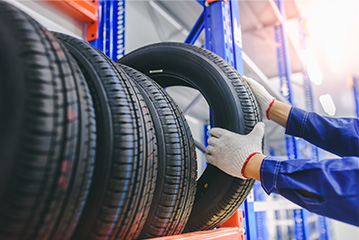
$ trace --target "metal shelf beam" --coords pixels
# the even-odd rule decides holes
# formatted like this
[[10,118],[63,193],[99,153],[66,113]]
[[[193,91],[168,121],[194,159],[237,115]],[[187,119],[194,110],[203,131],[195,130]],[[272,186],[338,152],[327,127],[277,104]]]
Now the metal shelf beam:
[[[204,18],[205,26],[206,48],[220,56],[235,68],[239,73],[243,75],[242,44],[242,39],[240,26],[238,1],[229,1],[228,3],[221,1],[217,1],[210,4],[204,4]],[[250,194],[252,197],[248,197],[241,207],[244,211],[244,215],[246,232],[246,240],[257,239],[254,209],[253,203],[253,192]]]
[[357,76],[356,75],[352,75],[353,87],[354,97],[356,109],[356,115],[359,119],[359,81]]
[[84,1],[66,0],[59,1],[57,0],[47,0],[50,2],[59,7],[73,16],[77,18],[82,21],[87,23],[87,41],[91,41],[97,38],[98,36],[98,0],[94,0],[92,1],[88,0]]

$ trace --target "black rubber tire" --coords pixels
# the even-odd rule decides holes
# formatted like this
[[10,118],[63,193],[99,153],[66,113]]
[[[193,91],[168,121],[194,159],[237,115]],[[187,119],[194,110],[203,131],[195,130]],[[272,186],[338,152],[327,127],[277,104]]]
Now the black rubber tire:
[[154,120],[154,124],[158,145],[158,174],[154,198],[144,227],[139,238],[147,238],[178,234],[182,232],[186,224],[194,202],[196,187],[197,167],[195,147],[191,132],[186,121],[178,107],[168,94],[156,83],[150,78],[136,70],[124,65],[117,63],[138,85],[141,92],[149,108],[149,110]]
[[93,182],[91,186],[88,200],[78,226],[72,239],[133,239],[138,237],[148,212],[148,208],[153,196],[154,186],[156,178],[157,164],[156,140],[151,118],[148,112],[147,107],[141,96],[123,71],[110,62],[103,54],[97,51],[89,44],[79,39],[55,32],[56,37],[62,41],[79,64],[88,83],[95,105],[96,119],[98,127],[98,144]]
[[[143,47],[124,56],[117,61],[134,68],[149,76],[163,87],[174,86],[189,86],[199,90],[205,98],[210,106],[215,126],[225,128],[232,131],[243,134],[249,133],[254,126],[260,119],[259,109],[255,99],[246,83],[232,66],[213,53],[204,49],[187,44],[179,43],[160,43]],[[231,216],[243,202],[254,184],[254,180],[243,180],[229,176],[214,166],[209,164],[200,178],[197,182],[197,189],[194,206],[188,222],[185,231],[193,231],[211,229],[217,227]]]
[[78,67],[63,47],[55,40],[54,36],[27,15],[6,2],[0,1],[0,28],[4,36],[0,39],[1,49],[0,83],[7,105],[3,104],[1,115],[0,136],[0,239],[68,239],[77,223],[77,217],[81,214],[83,205],[87,196],[88,185],[91,180],[95,141],[95,122],[92,101]]
[[[107,55],[96,49],[117,72],[122,78],[123,84],[126,85],[131,93],[130,96],[135,99],[140,103],[140,108],[144,121],[145,121],[144,128],[139,129],[144,136],[143,140],[144,140],[143,144],[146,148],[143,155],[139,157],[139,161],[150,167],[144,170],[145,175],[143,180],[139,180],[139,184],[135,189],[141,193],[133,197],[133,209],[125,219],[123,226],[119,226],[119,233],[115,239],[137,239],[146,221],[155,192],[155,186],[157,186],[157,180],[159,176],[157,175],[158,165],[158,151],[157,136],[155,131],[154,120],[150,113],[149,108],[146,101],[137,85],[126,72],[123,68],[110,59]],[[129,219],[137,220],[137,222],[131,222]],[[137,101],[133,100],[134,104]]]

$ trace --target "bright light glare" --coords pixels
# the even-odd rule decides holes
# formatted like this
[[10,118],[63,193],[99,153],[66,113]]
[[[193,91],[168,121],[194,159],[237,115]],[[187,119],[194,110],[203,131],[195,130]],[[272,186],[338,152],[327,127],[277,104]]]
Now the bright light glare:
[[332,95],[326,94],[325,95],[321,95],[319,98],[319,100],[324,110],[328,115],[333,116],[335,115],[336,109],[335,105],[331,96]]
[[324,1],[313,11],[311,15],[307,17],[308,20],[307,25],[311,40],[314,40],[324,48],[327,60],[332,64],[334,69],[339,69],[346,64],[343,60],[348,52],[352,51],[351,46],[356,44],[353,40],[353,29],[356,29],[358,22],[359,1],[353,0],[332,0],[328,1]]
[[309,78],[313,83],[317,85],[321,85],[322,84],[323,76],[321,70],[317,61],[313,53],[313,52],[308,49],[306,50],[302,50],[300,55],[301,55],[302,62],[307,66],[307,70]]

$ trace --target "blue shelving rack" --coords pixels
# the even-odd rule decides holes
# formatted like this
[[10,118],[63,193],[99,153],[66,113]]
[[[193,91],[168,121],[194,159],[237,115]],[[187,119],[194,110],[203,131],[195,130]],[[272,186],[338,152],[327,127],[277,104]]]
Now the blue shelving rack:
[[353,87],[354,98],[355,102],[356,110],[356,115],[359,119],[359,81],[357,76],[356,75],[352,75]]
[[[295,105],[293,99],[293,93],[290,76],[291,76],[291,70],[289,50],[288,38],[286,34],[286,22],[285,2],[282,0],[274,0],[279,10],[283,17],[283,23],[275,27],[275,39],[278,44],[277,51],[278,69],[280,81],[281,91],[282,96],[286,98],[293,106]],[[294,209],[295,233],[296,239],[303,240],[310,239],[310,234],[309,225],[307,220],[308,212],[302,209]],[[299,154],[297,140],[292,136],[286,136],[287,155],[288,159],[297,159]]]
[[103,52],[113,60],[116,60],[123,56],[125,51],[125,0],[99,0],[99,6],[98,33],[98,38],[90,42],[95,47]]
[[[194,44],[203,30],[205,30],[206,48],[220,56],[233,66],[241,75],[243,73],[242,46],[238,1],[230,1],[227,3],[223,1],[215,1],[209,4],[205,1],[198,1],[198,2],[202,5],[204,9],[185,41],[187,43]],[[244,215],[246,232],[245,236],[247,240],[253,239],[257,239],[257,237],[253,200],[255,199],[249,197],[244,203],[241,208],[242,208]],[[205,126],[205,137],[208,130],[208,126]]]
[[[239,12],[238,1],[230,1],[227,3],[223,1],[215,1],[209,4],[205,1],[197,1],[205,8],[185,41],[187,43],[194,44],[203,29],[205,30],[206,48],[220,56],[233,66],[241,74],[243,74],[243,69],[242,50],[240,28]],[[253,201],[253,197],[248,197],[247,199],[241,207],[243,211],[245,222],[246,234],[245,236],[247,240],[257,239],[257,236]]]

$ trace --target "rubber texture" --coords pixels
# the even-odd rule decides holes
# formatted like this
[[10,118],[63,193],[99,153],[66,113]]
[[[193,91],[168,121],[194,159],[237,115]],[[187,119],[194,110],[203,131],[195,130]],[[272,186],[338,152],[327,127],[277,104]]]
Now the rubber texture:
[[[204,49],[187,44],[179,43],[159,43],[143,47],[132,52],[117,61],[134,68],[149,76],[163,87],[174,86],[188,86],[199,90],[205,98],[211,109],[214,125],[242,134],[248,134],[256,123],[261,120],[257,103],[248,86],[235,69],[221,58],[213,53]],[[218,226],[229,218],[238,208],[246,198],[254,184],[254,180],[243,180],[232,177],[213,166],[209,164],[197,182],[197,189],[194,206],[187,224],[185,231],[194,231],[212,229]]]
[[[133,202],[138,201],[130,213],[125,219],[123,226],[119,226],[118,232],[124,232],[125,234],[117,235],[115,239],[134,239],[138,237],[138,233],[143,227],[148,216],[153,197],[156,193],[154,191],[157,185],[158,175],[156,175],[158,168],[158,147],[154,124],[155,119],[151,115],[148,105],[149,101],[143,97],[137,85],[126,72],[122,67],[118,65],[102,52],[100,53],[103,57],[117,72],[120,75],[123,82],[128,88],[131,93],[131,98],[136,99],[140,104],[140,109],[143,115],[142,115],[145,122],[144,127],[140,129],[144,136],[143,140],[144,150],[143,154],[139,158],[139,163],[147,164],[148,168],[144,168],[144,175],[142,180],[139,180],[139,185],[135,188],[140,193],[137,198],[133,197]],[[138,222],[127,221],[132,218]],[[121,230],[122,229],[127,229],[127,231]]]
[[197,167],[195,147],[191,132],[187,123],[178,107],[172,99],[158,84],[148,77],[136,70],[122,64],[118,64],[133,80],[139,87],[140,91],[149,107],[149,110],[154,120],[154,125],[158,142],[158,174],[154,198],[144,227],[139,238],[145,238],[156,237],[179,234],[183,231],[193,206],[196,187]]
[[82,217],[72,239],[136,239],[140,233],[148,212],[148,207],[152,200],[157,170],[157,159],[156,140],[151,118],[148,113],[147,106],[136,88],[129,79],[127,75],[108,60],[105,55],[97,51],[90,45],[83,41],[63,34],[55,33],[56,37],[62,41],[79,64],[87,81],[94,100],[97,125],[98,138],[94,178]]
[[0,41],[2,45],[1,51],[0,84],[7,103],[1,106],[0,167],[1,182],[0,187],[0,239],[69,239],[79,217],[82,212],[82,206],[86,200],[93,167],[94,153],[96,135],[95,130],[95,122],[92,100],[79,68],[68,53],[55,39],[53,35],[44,29],[30,17],[8,3],[0,1],[0,14],[1,30],[4,35]]

